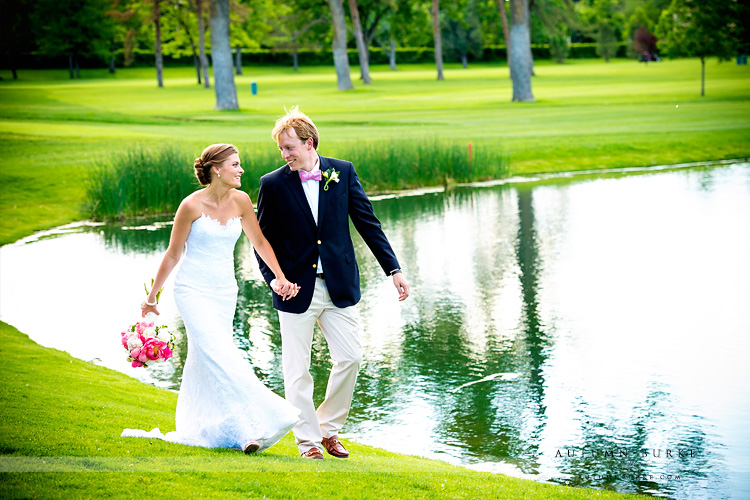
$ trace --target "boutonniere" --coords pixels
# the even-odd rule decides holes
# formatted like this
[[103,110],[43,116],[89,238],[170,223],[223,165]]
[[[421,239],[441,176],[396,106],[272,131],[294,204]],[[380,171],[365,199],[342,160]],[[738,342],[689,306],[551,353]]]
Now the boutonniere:
[[337,183],[340,181],[339,177],[339,173],[332,168],[322,172],[322,176],[326,178],[326,181],[323,188],[326,192],[329,188],[328,184],[332,181]]

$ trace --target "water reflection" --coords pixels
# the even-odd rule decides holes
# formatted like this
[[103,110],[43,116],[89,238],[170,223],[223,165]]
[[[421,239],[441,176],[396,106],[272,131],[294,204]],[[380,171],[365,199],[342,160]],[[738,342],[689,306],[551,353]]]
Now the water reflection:
[[[365,357],[346,433],[358,440],[397,451],[557,482],[682,498],[744,498],[750,496],[750,468],[744,454],[750,444],[747,364],[750,288],[750,165],[679,171],[524,183],[376,201],[376,210],[412,284],[413,296],[399,305],[396,292],[358,236],[354,237],[362,275],[363,299],[359,308]],[[142,284],[153,273],[168,242],[170,223],[147,221],[68,228],[53,236],[2,248],[2,318],[40,341],[167,388],[178,389],[186,350],[184,330],[172,302],[170,282],[163,297],[163,318],[180,333],[174,362],[151,371],[128,369],[119,345],[110,334],[131,320],[142,294]],[[262,380],[276,392],[283,393],[278,319],[248,243],[241,241],[235,252],[240,293],[234,325],[236,340]],[[89,294],[92,286],[96,291],[80,332],[92,338],[72,345],[49,333],[71,319],[69,298]],[[322,400],[331,363],[321,334],[316,331],[312,360],[317,402]],[[31,261],[50,288],[34,292],[50,314],[29,313],[24,286]],[[57,263],[62,255],[75,272],[67,274]]]

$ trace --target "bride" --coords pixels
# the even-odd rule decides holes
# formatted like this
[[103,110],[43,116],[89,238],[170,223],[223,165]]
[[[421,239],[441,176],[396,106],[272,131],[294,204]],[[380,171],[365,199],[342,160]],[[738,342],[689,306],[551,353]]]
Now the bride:
[[174,297],[186,329],[188,341],[188,351],[176,408],[176,431],[162,435],[157,428],[150,432],[125,428],[122,437],[152,437],[194,446],[240,448],[246,453],[261,451],[276,443],[297,423],[299,410],[262,384],[233,341],[233,323],[238,289],[234,272],[234,246],[243,231],[257,252],[276,276],[270,287],[285,300],[295,296],[300,288],[284,277],[271,246],[261,232],[249,196],[238,189],[242,173],[238,150],[230,144],[215,144],[206,148],[194,163],[195,173],[203,188],[186,197],[177,210],[168,248],[159,268],[150,294],[141,307],[142,315],[152,312],[157,314],[156,295],[181,258],[185,244],[188,248],[175,280]]

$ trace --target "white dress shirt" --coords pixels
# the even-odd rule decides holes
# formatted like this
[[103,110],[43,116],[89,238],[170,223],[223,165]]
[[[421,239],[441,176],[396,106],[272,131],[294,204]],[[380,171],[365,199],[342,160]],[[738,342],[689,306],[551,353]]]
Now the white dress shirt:
[[[307,200],[309,204],[316,225],[318,225],[319,188],[320,181],[312,180],[308,180],[301,183]],[[318,260],[316,273],[323,273],[321,258],[319,256]],[[319,169],[319,157],[317,157],[315,164],[311,172],[314,172]]]

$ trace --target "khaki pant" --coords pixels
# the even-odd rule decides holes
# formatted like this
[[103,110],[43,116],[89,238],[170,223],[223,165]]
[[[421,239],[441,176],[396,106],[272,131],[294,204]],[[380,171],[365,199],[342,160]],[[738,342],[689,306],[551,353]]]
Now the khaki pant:
[[[330,437],[339,433],[347,418],[362,357],[362,352],[359,337],[358,313],[355,307],[338,308],[332,303],[324,280],[317,278],[311,306],[304,313],[296,314],[279,311],[280,325],[282,340],[282,358],[285,386],[285,395],[288,402],[301,410],[300,422],[292,429],[301,454],[313,447],[321,448],[321,439]],[[313,327],[317,321],[327,342],[333,363],[324,400],[316,412],[313,401],[313,380],[310,373]]]

